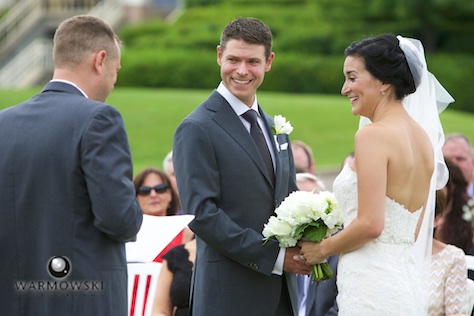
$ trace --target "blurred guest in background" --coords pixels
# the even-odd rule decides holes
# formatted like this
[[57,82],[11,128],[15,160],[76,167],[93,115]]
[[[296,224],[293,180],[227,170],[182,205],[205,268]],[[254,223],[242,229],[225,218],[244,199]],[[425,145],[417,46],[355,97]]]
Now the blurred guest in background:
[[191,281],[192,272],[194,264],[196,251],[196,240],[194,239],[184,244],[174,247],[162,256],[162,266],[157,285],[157,289],[154,300],[152,316],[187,316],[189,309],[189,301]]
[[472,199],[474,196],[474,152],[470,141],[465,135],[458,133],[447,134],[443,148],[443,154],[445,158],[449,159],[460,168],[466,180],[466,189],[468,194]]
[[346,164],[347,164],[351,165],[353,160],[354,160],[355,156],[355,154],[353,150],[352,152],[351,152],[344,158],[341,166],[341,170],[343,169]]
[[179,193],[176,182],[176,178],[174,170],[173,157],[172,158],[173,153],[171,150],[165,157],[163,161],[163,170],[168,177],[171,183],[171,186],[175,192],[177,197],[177,204],[178,202],[176,215],[182,215],[183,213],[179,199]]
[[[133,183],[134,183],[137,197],[144,214],[154,216],[169,216],[176,215],[178,200],[177,195],[172,188],[170,180],[163,171],[155,168],[146,168],[137,174],[134,178]],[[162,260],[161,256],[166,253],[172,248],[191,240],[194,237],[192,231],[187,227],[177,235],[157,256],[154,261],[157,262],[161,262]]]
[[296,173],[296,179],[299,190],[317,193],[327,190],[323,182],[316,176],[310,173],[304,172],[302,173]]
[[136,175],[133,180],[135,187],[137,197],[144,214],[156,216],[163,216],[176,215],[178,207],[178,198],[176,193],[172,188],[171,183],[167,175],[161,170],[153,168],[146,168]]
[[441,189],[446,193],[446,207],[435,233],[435,238],[444,243],[453,245],[461,249],[467,254],[472,251],[473,243],[473,232],[471,222],[467,221],[463,218],[463,208],[467,203],[469,199],[465,189],[467,184],[466,180],[460,168],[450,160],[446,158],[446,163],[449,170],[449,179],[445,188]]
[[[469,315],[472,309],[472,305],[468,307],[467,288],[467,270],[464,251],[456,246],[446,244],[434,238],[432,248],[431,269],[429,304],[429,316],[450,315]],[[443,221],[442,216],[445,208],[446,200],[446,193],[439,189],[436,193],[436,201],[434,227],[436,232],[436,227]]]
[[300,140],[296,140],[291,143],[295,168],[295,173],[306,172],[311,174],[315,174],[315,163],[312,150],[310,146]]

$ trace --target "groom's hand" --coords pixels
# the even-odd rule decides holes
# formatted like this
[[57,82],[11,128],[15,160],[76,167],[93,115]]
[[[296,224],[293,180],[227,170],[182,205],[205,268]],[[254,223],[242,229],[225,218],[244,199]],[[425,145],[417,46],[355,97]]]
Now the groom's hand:
[[311,273],[311,267],[303,260],[295,260],[294,258],[295,256],[299,257],[300,255],[300,247],[292,247],[290,248],[286,248],[285,255],[285,257],[283,265],[283,270],[286,272],[308,275]]

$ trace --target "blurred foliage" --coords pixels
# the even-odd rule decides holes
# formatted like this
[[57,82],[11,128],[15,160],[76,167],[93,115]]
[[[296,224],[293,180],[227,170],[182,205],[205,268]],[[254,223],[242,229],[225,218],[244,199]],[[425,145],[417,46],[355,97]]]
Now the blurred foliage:
[[0,8],[0,19],[8,12],[8,8]]
[[258,1],[242,0],[185,0],[186,6],[181,16],[172,23],[157,19],[124,27],[119,33],[125,45],[123,53],[123,66],[118,85],[129,86],[193,88],[215,88],[220,80],[218,67],[216,63],[216,50],[222,30],[229,21],[239,16],[251,16],[261,19],[271,28],[274,38],[275,61],[262,86],[262,90],[274,91],[335,94],[341,92],[343,51],[353,41],[369,36],[388,32],[421,39],[425,47],[429,68],[457,101],[453,108],[474,112],[474,89],[470,89],[474,79],[466,73],[474,68],[473,56],[474,52],[474,0],[373,0],[368,2],[360,0],[262,0]]

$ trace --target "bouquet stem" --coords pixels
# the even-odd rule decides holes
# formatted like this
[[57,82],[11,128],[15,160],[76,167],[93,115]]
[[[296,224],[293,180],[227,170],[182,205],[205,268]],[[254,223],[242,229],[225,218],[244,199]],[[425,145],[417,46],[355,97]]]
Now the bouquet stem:
[[328,261],[326,261],[313,265],[312,266],[312,279],[314,282],[318,281],[322,281],[330,279],[334,274],[327,262]]

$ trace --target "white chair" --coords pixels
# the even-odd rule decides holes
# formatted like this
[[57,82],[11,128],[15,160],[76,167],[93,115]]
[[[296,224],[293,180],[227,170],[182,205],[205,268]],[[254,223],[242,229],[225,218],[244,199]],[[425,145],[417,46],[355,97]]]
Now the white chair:
[[153,305],[153,301],[156,291],[157,282],[162,263],[151,262],[149,263],[127,263],[128,277],[128,304],[129,316],[147,316],[151,315]]
[[[466,297],[467,295],[468,305],[472,312],[474,305],[474,281],[470,279],[467,279],[468,283]],[[467,255],[465,256],[467,268],[469,270],[473,270],[474,272],[474,255]]]
[[466,255],[465,257],[466,259],[466,263],[468,271],[469,270],[473,270],[474,272],[474,255]]

